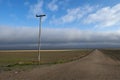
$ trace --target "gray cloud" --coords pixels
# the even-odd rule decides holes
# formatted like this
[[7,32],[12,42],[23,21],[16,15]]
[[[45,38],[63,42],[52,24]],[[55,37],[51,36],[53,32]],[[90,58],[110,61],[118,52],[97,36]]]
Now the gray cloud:
[[38,31],[36,28],[20,27],[0,27],[0,43],[4,43],[2,44],[7,43],[31,43],[36,42],[37,35]]
[[[59,28],[43,28],[42,30],[42,34],[41,38],[42,46],[43,49],[52,49],[57,48],[61,49],[66,48],[88,48],[95,47],[93,48],[100,47],[120,47],[120,43],[119,45],[120,39],[120,31],[91,31],[87,30],[85,31],[77,29]],[[6,27],[0,26],[0,49],[35,49],[37,48],[38,36],[38,28],[36,27]]]

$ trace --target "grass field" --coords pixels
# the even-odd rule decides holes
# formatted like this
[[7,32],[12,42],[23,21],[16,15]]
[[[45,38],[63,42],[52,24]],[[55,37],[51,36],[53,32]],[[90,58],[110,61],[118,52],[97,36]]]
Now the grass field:
[[[53,64],[62,63],[70,61],[75,60],[88,54],[93,50],[88,50],[84,49],[82,50],[47,50],[41,51],[41,62],[39,63],[44,64]],[[38,59],[37,61],[38,55],[38,51],[36,50],[9,50],[7,51],[0,51],[0,66],[8,65],[21,64],[37,64],[38,62],[37,63]]]
[[104,49],[100,51],[102,51],[102,52],[110,57],[115,60],[120,60],[120,49]]

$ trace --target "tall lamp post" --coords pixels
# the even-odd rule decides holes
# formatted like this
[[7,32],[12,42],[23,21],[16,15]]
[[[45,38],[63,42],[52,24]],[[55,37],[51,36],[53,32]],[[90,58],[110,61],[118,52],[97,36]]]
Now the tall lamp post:
[[41,22],[42,17],[47,16],[45,15],[36,15],[37,18],[38,16],[40,20],[39,27],[39,33],[38,46],[38,64],[40,64],[40,56],[41,58],[40,53],[40,49],[42,48],[40,48],[41,36],[41,32],[42,20]]

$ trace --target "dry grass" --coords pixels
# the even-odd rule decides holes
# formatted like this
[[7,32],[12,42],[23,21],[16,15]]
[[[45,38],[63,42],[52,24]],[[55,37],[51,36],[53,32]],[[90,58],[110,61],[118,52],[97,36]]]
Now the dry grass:
[[110,57],[115,60],[120,60],[120,49],[104,49],[100,51],[102,51],[102,52]]
[[[46,64],[57,63],[61,63],[74,60],[79,58],[88,54],[91,50],[50,50],[52,51],[48,50],[44,50],[42,51],[41,52],[41,64]],[[32,63],[36,63],[37,61],[38,55],[38,51],[34,50],[14,50],[10,51],[0,51],[0,65],[15,64],[17,63],[21,64],[28,63],[26,64]]]

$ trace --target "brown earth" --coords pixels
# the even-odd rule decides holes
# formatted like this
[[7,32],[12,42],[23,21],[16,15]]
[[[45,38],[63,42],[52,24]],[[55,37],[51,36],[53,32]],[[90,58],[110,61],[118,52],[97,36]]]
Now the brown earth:
[[0,80],[120,80],[120,61],[116,61],[112,59],[103,53],[98,50],[94,50],[92,53],[87,56],[76,61],[71,62],[62,64],[59,64],[51,66],[41,68],[37,68],[27,71],[22,71],[18,72],[20,71],[14,72],[15,71],[1,72],[0,75]]

